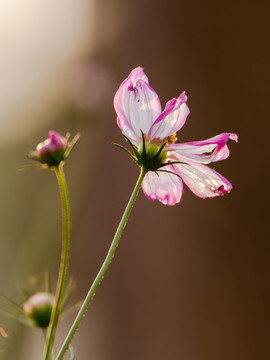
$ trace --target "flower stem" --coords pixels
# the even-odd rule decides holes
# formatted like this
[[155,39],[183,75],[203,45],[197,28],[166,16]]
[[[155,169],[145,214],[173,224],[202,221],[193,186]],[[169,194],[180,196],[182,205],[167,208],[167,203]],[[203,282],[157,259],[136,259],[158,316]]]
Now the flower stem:
[[62,359],[78,328],[101,282],[108,269],[116,251],[117,247],[123,231],[127,222],[128,218],[137,196],[141,186],[143,180],[147,172],[141,167],[141,172],[134,189],[115,234],[109,250],[105,259],[87,295],[67,336],[55,360],[60,360]]
[[[52,347],[51,353],[49,357],[49,360],[54,360],[55,359],[54,354],[54,350]],[[46,330],[44,332],[43,330],[44,339],[46,345],[46,342],[47,330]]]
[[46,346],[44,352],[44,360],[50,360],[53,347],[56,329],[59,317],[61,310],[61,302],[63,294],[68,267],[69,256],[70,240],[70,210],[68,193],[66,181],[65,176],[63,169],[63,163],[60,163],[58,167],[53,168],[57,177],[60,192],[62,208],[62,250],[60,267],[59,272],[56,292],[55,299],[55,304],[53,308],[49,326],[48,329],[46,339]]

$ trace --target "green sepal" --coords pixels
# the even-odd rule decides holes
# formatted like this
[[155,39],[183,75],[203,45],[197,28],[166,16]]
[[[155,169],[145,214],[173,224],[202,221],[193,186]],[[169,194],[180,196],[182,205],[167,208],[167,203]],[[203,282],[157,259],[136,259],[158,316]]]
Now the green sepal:
[[45,292],[51,293],[52,292],[51,285],[51,279],[50,275],[48,271],[45,271],[44,276],[44,288]]
[[12,312],[12,311],[4,309],[0,307],[0,312],[7,317],[13,320],[15,320],[26,326],[34,328],[35,327],[33,323],[26,316],[15,313]]
[[146,154],[145,139],[144,134],[142,130],[140,130],[142,135],[143,147],[142,156],[145,157],[146,155]]
[[140,154],[136,147],[135,147],[128,137],[126,136],[122,133],[121,134],[127,141],[130,145],[134,153],[134,154],[137,158],[140,157]]
[[116,143],[113,143],[111,144],[123,150],[127,153],[128,153],[129,156],[136,162],[137,162],[136,158],[132,155],[130,151],[121,145]]
[[81,306],[83,302],[81,299],[80,301],[79,301],[67,309],[61,312],[60,316],[59,317],[61,321],[65,319],[70,315],[75,313],[78,312],[81,307]]
[[186,163],[178,161],[171,161],[173,162],[168,162],[161,165],[160,165],[158,169],[164,167],[168,165],[179,164],[186,164]]
[[[33,164],[29,164],[25,165],[19,166],[15,168],[15,171],[22,171],[31,169],[35,169],[39,170],[42,169],[46,169],[49,167],[45,164],[41,164],[37,165]],[[31,158],[31,159],[36,160],[38,159]],[[29,155],[28,157],[30,158]]]
[[[75,145],[81,136],[80,132],[79,134],[78,132],[70,142],[68,142],[68,144],[63,156],[64,160],[65,161],[68,157],[73,149]],[[67,133],[65,138],[66,138],[67,142],[69,139],[70,135],[71,134]]]
[[165,141],[159,149],[157,153],[153,158],[153,159],[157,159],[166,145],[166,143]]
[[157,170],[156,173],[161,172],[163,172],[171,174],[176,176],[181,179],[181,177],[177,174],[171,171],[167,170]]
[[71,279],[68,279],[67,284],[64,291],[61,303],[61,308],[63,309],[66,305],[75,289],[77,285],[77,283],[73,278],[69,278]]
[[[1,294],[0,296],[8,305],[4,305],[4,304],[0,306],[0,312],[6,316],[14,320],[16,320],[25,325],[30,327],[34,327],[34,326],[31,320],[26,316],[24,311],[23,311],[22,307],[7,297]],[[9,306],[10,308],[11,309],[6,308]]]
[[16,286],[22,296],[25,300],[29,298],[32,294],[29,288],[26,287],[23,282],[16,282]]

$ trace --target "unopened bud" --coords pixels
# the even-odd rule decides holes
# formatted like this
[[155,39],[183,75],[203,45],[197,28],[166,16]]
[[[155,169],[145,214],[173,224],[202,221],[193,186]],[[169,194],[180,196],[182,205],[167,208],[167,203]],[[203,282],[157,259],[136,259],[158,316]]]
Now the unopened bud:
[[50,166],[58,165],[63,159],[64,161],[64,154],[67,147],[67,142],[65,138],[61,135],[58,133],[54,131],[49,131],[48,138],[44,141],[37,145],[35,152],[38,160],[49,165]]
[[64,137],[60,134],[55,131],[49,131],[48,138],[44,141],[37,145],[36,149],[28,154],[28,157],[34,160],[40,161],[42,163],[46,164],[50,167],[57,166],[68,157],[73,147],[77,141],[80,136],[78,133],[71,142],[68,142],[69,134]]
[[49,324],[52,311],[54,303],[54,297],[52,294],[45,292],[38,292],[29,298],[23,305],[23,309],[26,315],[31,319],[35,326],[42,328],[47,328]]

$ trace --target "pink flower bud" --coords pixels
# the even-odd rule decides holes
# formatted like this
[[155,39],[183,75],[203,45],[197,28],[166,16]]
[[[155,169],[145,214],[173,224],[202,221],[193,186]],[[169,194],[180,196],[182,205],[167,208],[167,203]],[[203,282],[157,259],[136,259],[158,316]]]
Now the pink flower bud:
[[36,159],[43,163],[45,163],[49,165],[50,166],[57,166],[64,158],[65,151],[67,147],[67,140],[63,136],[58,133],[54,131],[49,131],[47,139],[39,144],[37,146],[35,151]]
[[65,137],[55,131],[49,131],[47,139],[39,144],[37,146],[35,150],[29,152],[28,157],[31,159],[36,160],[49,166],[50,167],[58,167],[60,163],[66,161],[73,148],[80,136],[80,134],[76,134],[72,140],[68,142],[70,134],[68,132]]

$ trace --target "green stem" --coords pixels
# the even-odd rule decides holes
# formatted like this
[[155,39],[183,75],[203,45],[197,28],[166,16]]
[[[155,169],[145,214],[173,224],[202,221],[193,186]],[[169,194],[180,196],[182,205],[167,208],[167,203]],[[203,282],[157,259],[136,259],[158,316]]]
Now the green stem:
[[55,299],[55,304],[52,313],[47,333],[46,340],[46,347],[44,353],[44,360],[50,360],[53,347],[56,329],[59,317],[61,310],[61,303],[63,295],[67,273],[68,267],[69,256],[70,240],[70,210],[68,193],[66,181],[65,176],[63,169],[63,162],[59,166],[54,168],[57,178],[61,197],[62,211],[62,224],[63,228],[62,233],[62,250],[60,267],[59,272],[56,292]]
[[[54,360],[55,359],[54,354],[54,350],[53,347],[50,355],[49,360]],[[46,342],[47,330],[46,330],[44,332],[43,330],[44,339],[46,345]]]
[[120,239],[137,196],[141,186],[143,180],[146,174],[146,172],[142,167],[141,172],[134,189],[126,208],[115,234],[109,250],[105,259],[90,289],[87,295],[67,336],[55,360],[60,360],[62,359],[78,328],[101,282],[108,269],[111,262],[113,258],[115,253]]

